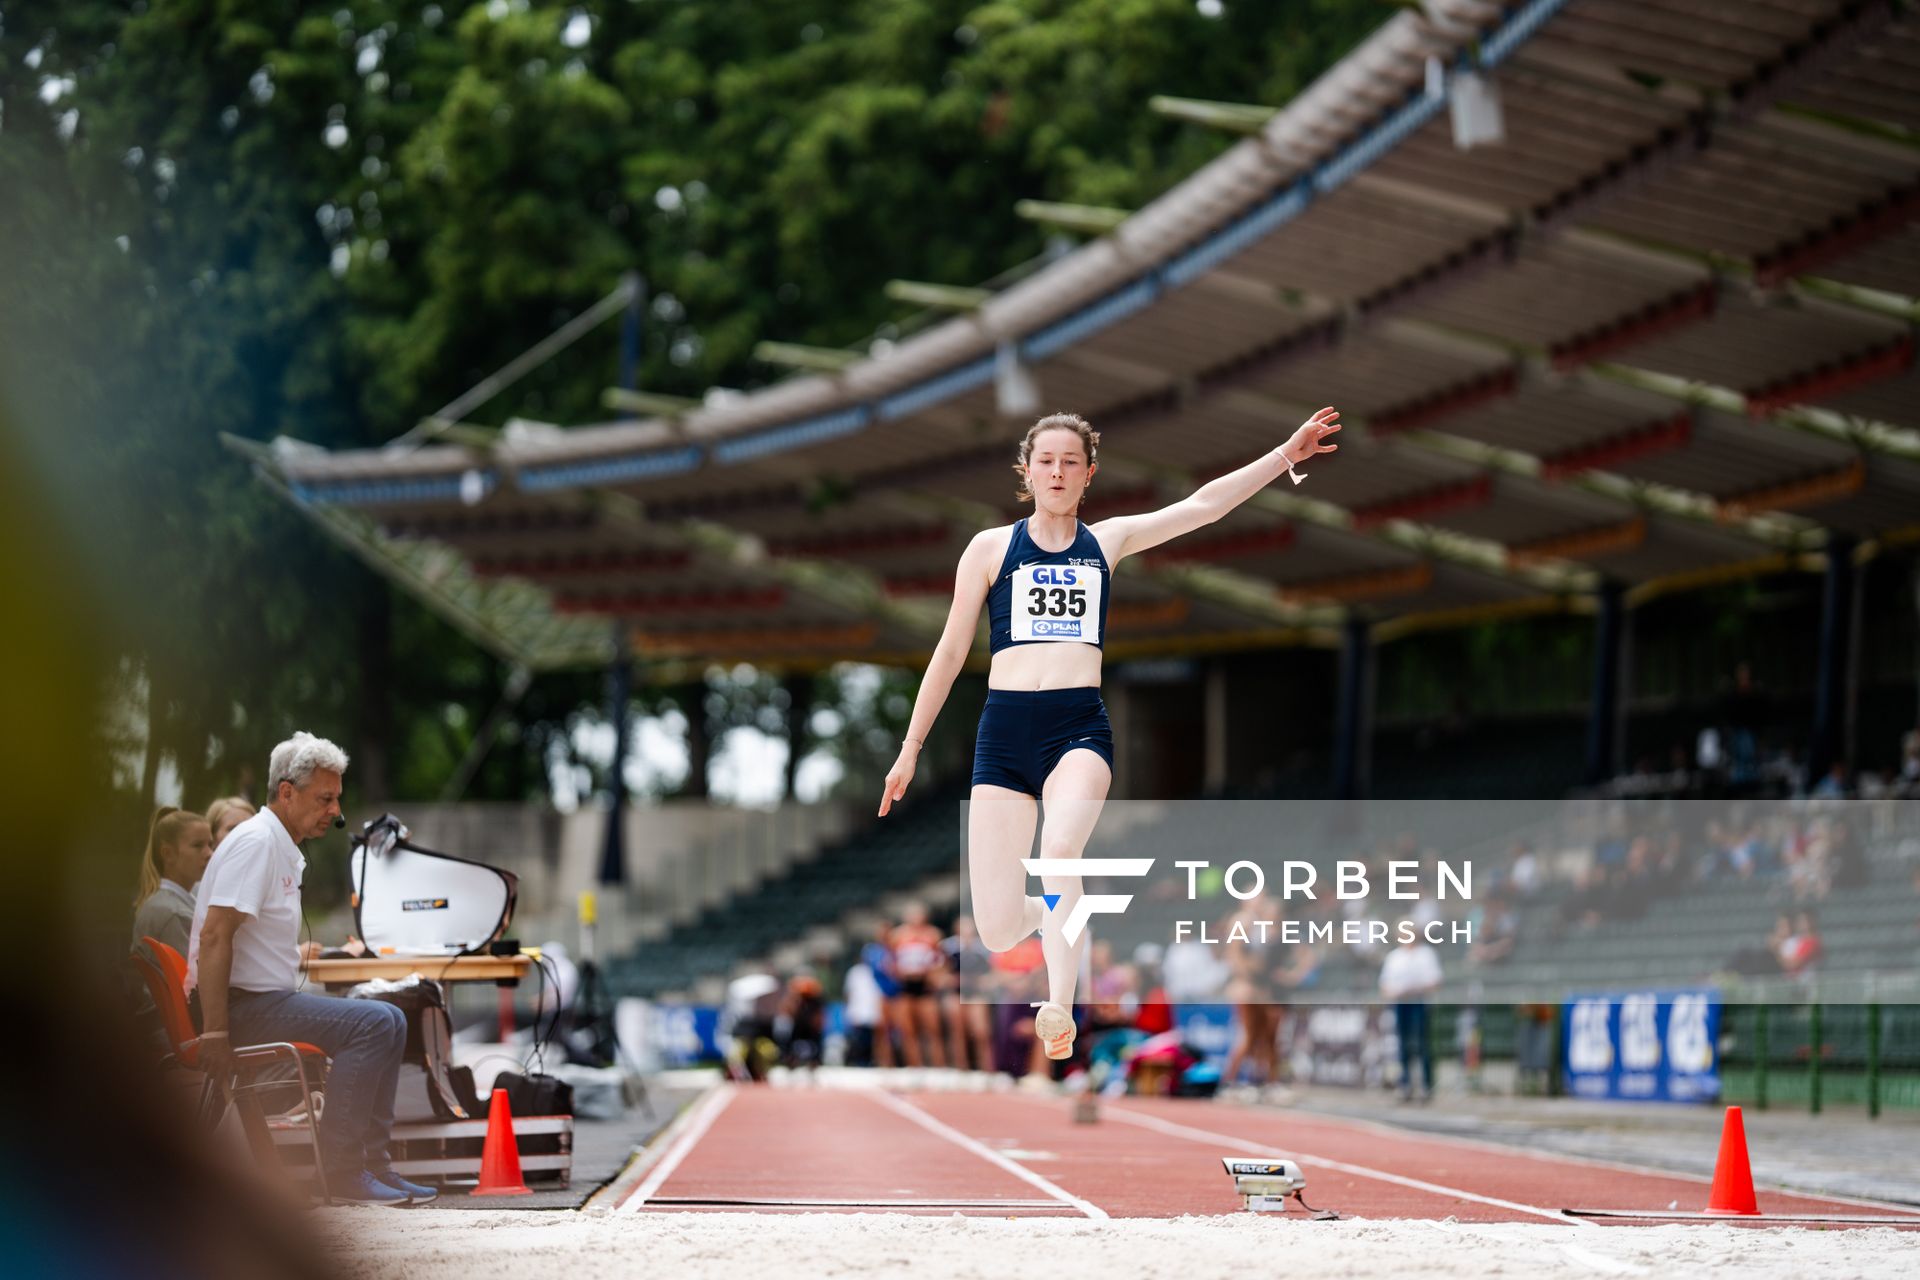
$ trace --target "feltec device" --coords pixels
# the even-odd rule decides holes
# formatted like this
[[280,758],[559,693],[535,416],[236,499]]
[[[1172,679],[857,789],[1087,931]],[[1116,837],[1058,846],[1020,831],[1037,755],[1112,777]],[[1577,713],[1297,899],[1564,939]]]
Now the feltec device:
[[385,814],[365,824],[361,834],[353,838],[350,867],[355,925],[359,936],[376,952],[454,956],[479,953],[503,935],[512,917],[517,895],[517,876],[500,869],[411,844],[408,828],[393,815]]
[[1256,1212],[1287,1212],[1296,1201],[1302,1209],[1316,1213],[1317,1218],[1324,1219],[1335,1216],[1326,1211],[1312,1211],[1302,1197],[1306,1181],[1302,1170],[1296,1162],[1286,1157],[1229,1157],[1221,1157],[1224,1168],[1234,1180],[1236,1192],[1248,1210]]

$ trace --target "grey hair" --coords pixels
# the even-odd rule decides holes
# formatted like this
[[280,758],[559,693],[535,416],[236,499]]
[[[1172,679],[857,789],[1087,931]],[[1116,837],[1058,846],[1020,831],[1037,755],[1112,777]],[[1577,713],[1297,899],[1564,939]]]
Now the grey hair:
[[297,730],[290,738],[277,745],[271,753],[268,774],[267,795],[271,800],[276,794],[281,781],[291,782],[297,789],[307,786],[315,771],[325,769],[344,776],[350,762],[347,754],[333,742]]

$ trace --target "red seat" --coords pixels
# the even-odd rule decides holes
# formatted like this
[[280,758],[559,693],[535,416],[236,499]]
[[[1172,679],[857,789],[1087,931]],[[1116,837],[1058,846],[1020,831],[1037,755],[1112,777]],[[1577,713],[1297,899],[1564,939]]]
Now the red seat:
[[[192,1020],[185,988],[187,962],[174,947],[149,935],[130,953],[160,1014],[175,1060],[184,1067],[198,1070],[200,1044]],[[307,1042],[283,1042],[254,1045],[232,1045],[234,1072],[224,1081],[207,1080],[208,1091],[218,1088],[225,1099],[280,1082],[255,1083],[250,1078],[256,1068],[279,1060],[293,1063],[303,1098],[308,1099],[309,1129],[313,1129],[311,1088],[306,1060],[315,1057],[324,1066],[327,1056],[324,1050]],[[256,1105],[251,1113],[243,1107],[242,1115],[258,1147],[264,1137],[267,1154],[272,1148]],[[327,1203],[326,1177],[316,1130],[314,1137],[315,1172]],[[209,1122],[218,1120],[217,1114],[208,1114]],[[203,1110],[208,1096],[203,1094]]]

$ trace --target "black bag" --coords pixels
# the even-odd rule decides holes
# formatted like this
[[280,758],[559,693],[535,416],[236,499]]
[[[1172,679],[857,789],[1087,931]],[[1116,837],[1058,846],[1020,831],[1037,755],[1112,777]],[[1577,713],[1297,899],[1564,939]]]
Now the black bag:
[[559,1078],[542,1073],[525,1075],[515,1072],[501,1072],[495,1078],[493,1088],[506,1090],[510,1108],[515,1117],[540,1116],[570,1116],[574,1114],[572,1086]]
[[420,1068],[424,1075],[425,1096],[435,1116],[444,1120],[484,1118],[486,1113],[475,1094],[470,1070],[453,1066],[451,1022],[443,986],[439,982],[417,976],[391,989],[380,989],[382,984],[364,984],[349,992],[350,998],[376,999],[399,1007],[407,1017],[407,1039],[402,1062]]

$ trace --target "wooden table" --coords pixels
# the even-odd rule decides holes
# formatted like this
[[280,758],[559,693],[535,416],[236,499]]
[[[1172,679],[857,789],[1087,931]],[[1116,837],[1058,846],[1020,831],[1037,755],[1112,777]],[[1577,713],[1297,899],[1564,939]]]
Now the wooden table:
[[530,971],[535,962],[535,957],[524,953],[512,956],[475,955],[450,958],[435,956],[371,956],[358,958],[318,959],[307,962],[306,969],[310,981],[330,987],[346,986],[376,979],[402,980],[416,973],[444,982],[493,981],[505,984],[516,983]]
[[[337,989],[373,979],[400,980],[417,973],[446,983],[492,981],[503,987],[515,985],[535,966],[536,956],[524,953],[512,956],[479,955],[456,957],[387,955],[310,961],[305,967],[311,983]],[[394,1167],[399,1173],[441,1182],[449,1178],[478,1177],[488,1122],[484,1115],[462,1121],[397,1122],[392,1128]],[[570,1179],[573,1117],[515,1117],[514,1128],[522,1168],[529,1177],[555,1178],[563,1188]],[[272,1131],[269,1141],[286,1150],[311,1147],[312,1131],[303,1125]],[[503,991],[503,1002],[512,999]]]

